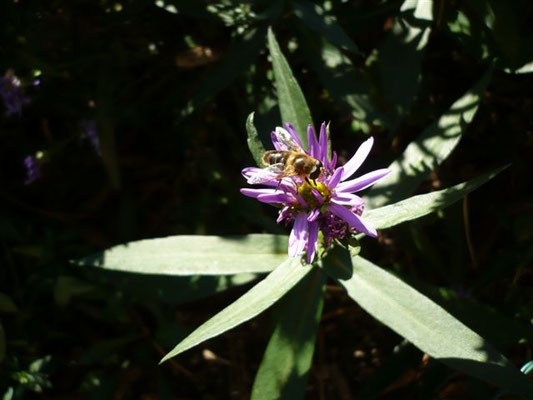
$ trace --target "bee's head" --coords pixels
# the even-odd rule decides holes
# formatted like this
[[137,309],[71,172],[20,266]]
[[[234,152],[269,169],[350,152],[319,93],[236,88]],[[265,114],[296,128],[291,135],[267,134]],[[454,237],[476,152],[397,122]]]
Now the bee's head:
[[318,179],[322,171],[323,167],[322,161],[316,160],[316,162],[315,166],[313,170],[310,174],[309,177],[310,179],[314,180]]

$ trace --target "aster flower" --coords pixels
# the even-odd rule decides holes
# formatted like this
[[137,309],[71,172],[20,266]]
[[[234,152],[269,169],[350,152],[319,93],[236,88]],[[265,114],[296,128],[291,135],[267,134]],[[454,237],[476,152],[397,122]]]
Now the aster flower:
[[10,70],[4,77],[0,77],[0,94],[7,109],[9,114],[21,114],[22,106],[30,102],[29,98],[24,95],[21,85],[20,79],[15,76]]
[[262,184],[268,187],[259,189],[243,188],[240,193],[265,203],[280,207],[277,223],[287,223],[294,222],[289,238],[288,252],[290,257],[296,257],[306,252],[307,263],[312,263],[317,251],[319,232],[322,233],[324,250],[328,249],[335,239],[341,240],[351,235],[360,233],[373,237],[377,236],[377,231],[363,219],[364,203],[363,199],[354,193],[364,190],[389,173],[390,169],[381,169],[373,171],[354,179],[350,179],[367,157],[373,145],[373,138],[366,140],[344,166],[337,167],[337,156],[334,151],[330,159],[328,153],[328,141],[326,124],[322,123],[318,139],[311,124],[308,128],[307,134],[309,146],[308,150],[303,149],[299,136],[291,124],[286,124],[284,128],[278,126],[271,136],[274,148],[281,151],[285,150],[302,152],[320,161],[322,165],[322,172],[318,178],[314,180],[304,176],[284,176],[271,167],[259,168],[251,167],[243,169],[242,173],[249,184]]
[[27,156],[24,160],[24,166],[26,170],[26,178],[24,182],[25,185],[28,185],[32,183],[36,180],[41,176],[41,172],[40,165],[38,159],[34,156]]

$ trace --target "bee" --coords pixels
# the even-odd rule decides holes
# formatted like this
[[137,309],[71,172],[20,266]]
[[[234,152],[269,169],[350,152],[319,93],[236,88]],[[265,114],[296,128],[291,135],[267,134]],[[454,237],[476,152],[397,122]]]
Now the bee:
[[320,176],[323,167],[322,162],[310,156],[303,152],[287,150],[272,150],[264,153],[262,160],[267,167],[268,170],[276,173],[279,180],[281,178],[293,176],[298,176],[302,178],[315,180]]
[[297,176],[308,181],[310,179],[315,180],[319,178],[323,170],[322,162],[307,154],[302,149],[285,129],[278,127],[273,134],[273,140],[278,143],[279,150],[274,150],[266,151],[262,158],[262,162],[267,167],[263,169],[275,179],[280,181],[286,177]]

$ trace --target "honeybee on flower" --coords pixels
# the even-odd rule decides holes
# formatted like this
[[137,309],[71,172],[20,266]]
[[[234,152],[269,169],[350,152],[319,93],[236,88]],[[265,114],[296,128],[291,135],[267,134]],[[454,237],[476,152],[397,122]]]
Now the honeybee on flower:
[[362,143],[353,156],[344,166],[337,167],[337,156],[335,152],[328,158],[328,141],[326,124],[322,123],[318,139],[312,126],[308,126],[307,133],[309,148],[304,150],[298,134],[290,123],[282,127],[278,127],[270,134],[275,150],[267,151],[262,158],[266,168],[247,167],[241,171],[249,184],[262,184],[269,187],[259,189],[243,188],[240,193],[262,202],[282,207],[277,218],[277,223],[295,221],[290,234],[288,252],[290,257],[297,257],[306,252],[306,261],[311,264],[316,255],[319,230],[323,235],[324,247],[326,251],[335,239],[341,240],[350,235],[361,233],[374,237],[378,236],[376,230],[363,220],[364,202],[362,198],[354,194],[369,187],[389,173],[389,169],[379,169],[368,173],[357,178],[348,180],[362,164],[368,155],[373,145],[373,137]]

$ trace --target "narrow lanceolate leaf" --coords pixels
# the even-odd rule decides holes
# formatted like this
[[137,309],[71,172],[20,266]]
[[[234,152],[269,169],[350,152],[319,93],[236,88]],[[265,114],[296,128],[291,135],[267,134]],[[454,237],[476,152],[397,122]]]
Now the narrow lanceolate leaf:
[[98,267],[105,269],[148,274],[181,275],[225,275],[246,273],[269,272],[286,259],[287,237],[280,235],[256,234],[242,236],[216,236],[186,235],[136,241],[114,247],[100,253],[72,262],[78,265]]
[[262,157],[265,151],[263,144],[259,138],[257,130],[254,124],[254,114],[253,112],[249,114],[246,122],[247,138],[247,143],[250,151],[254,159],[258,166],[262,166]]
[[460,199],[468,193],[494,177],[500,172],[508,166],[506,166],[486,174],[446,189],[421,195],[414,196],[402,201],[386,206],[371,210],[365,213],[365,221],[377,229],[382,229],[394,226],[406,221],[416,219],[446,207],[452,204]]
[[306,133],[308,124],[312,124],[311,114],[304,96],[300,87],[294,76],[288,63],[280,49],[271,28],[268,29],[268,44],[273,67],[282,123],[291,122],[296,129],[305,148],[307,147],[307,137]]
[[286,296],[281,301],[275,329],[266,350],[254,382],[251,399],[256,400],[298,399],[303,398],[313,357],[316,336],[322,312],[324,291],[327,277],[320,268],[316,268],[308,275]]
[[293,287],[307,274],[311,271],[312,266],[308,265],[302,265],[300,259],[297,258],[293,259],[288,259],[272,272],[263,280],[234,302],[198,328],[194,331],[181,342],[160,361],[163,362],[209,339],[219,335],[249,320],[270,307],[282,297]]
[[408,145],[402,156],[392,163],[389,167],[392,172],[386,177],[374,185],[368,196],[367,201],[371,208],[376,208],[390,202],[403,199],[416,189],[421,182],[427,177],[432,170],[446,159],[456,146],[465,130],[465,126],[472,121],[479,105],[481,95],[488,83],[492,73],[492,69],[487,71],[480,81],[469,91],[452,105],[449,110],[436,121],[424,130],[420,136]]
[[349,296],[374,317],[404,337],[424,352],[453,368],[515,393],[531,398],[533,394],[533,383],[479,335],[470,329],[428,298],[390,273],[360,257],[352,258],[353,272],[350,265],[344,264],[344,272],[330,271],[334,277],[345,276],[338,281],[345,287]]
[[295,15],[299,17],[302,21],[305,24],[325,38],[338,46],[355,53],[360,53],[358,47],[337,22],[334,17],[327,15],[323,9],[318,5],[306,0],[293,0],[291,3],[293,7]]

